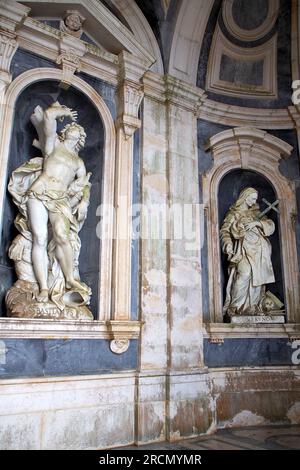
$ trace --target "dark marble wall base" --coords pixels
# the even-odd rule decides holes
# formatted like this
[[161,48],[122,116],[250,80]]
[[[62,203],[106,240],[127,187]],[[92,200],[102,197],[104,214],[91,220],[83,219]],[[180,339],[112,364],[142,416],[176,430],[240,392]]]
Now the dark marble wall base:
[[291,347],[291,343],[285,338],[229,338],[224,340],[224,344],[218,344],[210,343],[208,339],[204,339],[204,361],[206,366],[211,367],[242,367],[253,366],[260,367],[267,366],[292,365],[292,355],[294,351]]
[[60,340],[26,339],[4,339],[6,350],[5,358],[6,364],[0,364],[0,378],[35,377],[58,376],[68,376],[109,373],[129,369],[131,370],[136,368],[137,360],[137,341],[133,339],[130,343],[129,349],[124,353],[120,355],[115,354],[110,351],[108,340],[94,340],[90,339],[82,340]]

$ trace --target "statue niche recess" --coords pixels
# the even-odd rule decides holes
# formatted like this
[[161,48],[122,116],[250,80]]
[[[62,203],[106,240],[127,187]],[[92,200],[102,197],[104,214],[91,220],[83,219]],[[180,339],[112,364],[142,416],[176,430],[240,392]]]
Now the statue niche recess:
[[[66,319],[71,320],[92,320],[97,317],[100,256],[100,241],[96,235],[96,210],[101,201],[101,185],[104,133],[102,122],[96,111],[88,100],[74,89],[63,91],[55,82],[40,82],[29,87],[22,93],[17,102],[8,171],[9,183],[4,212],[6,223],[3,228],[5,245],[2,244],[2,257],[9,268],[5,286],[12,282],[11,263],[7,258],[7,247],[10,243],[8,255],[14,262],[18,279],[8,291],[6,298],[8,316],[22,318]],[[90,189],[92,193],[92,204],[88,212]],[[19,209],[17,215],[11,199]],[[14,224],[19,232],[15,237]],[[92,288],[94,297],[90,303]],[[88,307],[91,302],[92,313]]]
[[[249,127],[240,127],[218,133],[209,139],[206,149],[210,151],[214,164],[202,177],[204,206],[207,212],[207,233],[209,284],[209,302],[210,324],[224,324],[224,318],[248,326],[253,323],[276,322],[298,323],[300,319],[299,298],[299,282],[296,237],[294,222],[297,207],[295,195],[295,184],[280,172],[279,167],[281,159],[289,158],[293,147],[265,131]],[[263,292],[260,292],[254,309],[235,311],[227,294],[232,294],[232,287],[237,275],[236,264],[230,262],[230,258],[239,262],[246,253],[238,253],[239,244],[237,239],[226,240],[226,231],[231,231],[230,224],[226,227],[225,221],[229,222],[231,209],[231,217],[241,202],[243,209],[247,209],[244,196],[249,196],[256,192],[253,203],[256,215],[244,223],[253,225],[249,229],[254,230],[253,221],[257,227],[258,233],[252,235],[259,238],[264,247],[268,259],[269,273],[260,284]],[[249,193],[240,194],[248,188],[254,188]],[[268,313],[272,312],[278,314],[278,319]],[[271,205],[272,209],[261,215]],[[220,240],[220,231],[222,227],[222,240]],[[255,208],[257,201],[259,206]]]
[[234,170],[224,176],[220,184],[218,197],[219,208],[220,233],[222,257],[222,273],[221,277],[223,297],[223,308],[224,320],[234,323],[283,323],[285,319],[284,302],[283,304],[284,294],[281,263],[281,253],[278,228],[279,202],[273,189],[268,181],[260,175],[252,171]]

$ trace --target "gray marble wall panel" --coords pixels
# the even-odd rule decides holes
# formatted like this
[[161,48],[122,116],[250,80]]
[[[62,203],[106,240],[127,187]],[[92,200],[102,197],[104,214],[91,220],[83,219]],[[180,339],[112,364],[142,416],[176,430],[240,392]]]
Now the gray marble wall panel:
[[294,350],[291,347],[291,343],[285,338],[229,338],[224,340],[224,344],[216,344],[210,343],[208,339],[204,339],[204,361],[206,366],[211,367],[232,367],[251,366],[260,367],[267,366],[292,365],[292,354]]
[[237,85],[239,84],[257,86],[263,86],[263,70],[264,62],[263,60],[257,61],[244,61],[236,60],[232,58],[222,54],[221,62],[220,75],[220,79]]
[[250,30],[254,29],[258,27],[264,22],[267,17],[268,11],[268,5],[270,0],[234,0],[232,6],[232,10],[233,18],[235,22],[241,29]]
[[41,57],[35,54],[25,50],[18,48],[12,60],[11,64],[11,68],[10,68],[13,79],[14,79],[23,73],[29,70],[42,67],[55,68],[57,67],[55,63],[47,59]]
[[132,340],[128,349],[125,353],[118,355],[111,352],[109,346],[109,341],[105,340],[93,340],[89,339],[83,340],[62,340],[22,339],[4,339],[6,351],[5,358],[5,364],[0,364],[0,378],[61,376],[72,376],[76,375],[109,373],[121,370],[131,370],[136,368],[137,354],[137,340]]

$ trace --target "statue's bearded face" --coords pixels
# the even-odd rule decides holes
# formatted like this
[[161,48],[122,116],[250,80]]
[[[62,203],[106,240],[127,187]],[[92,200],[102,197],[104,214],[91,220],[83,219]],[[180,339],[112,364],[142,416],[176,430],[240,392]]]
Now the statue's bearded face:
[[79,141],[79,140],[81,136],[79,129],[75,127],[72,127],[66,131],[66,138],[70,140]]
[[79,16],[74,14],[70,14],[72,15],[68,15],[65,19],[65,25],[72,31],[78,31],[80,30],[82,25],[81,20]]
[[251,207],[255,204],[256,204],[258,198],[258,194],[253,192],[254,193],[252,193],[246,198],[246,202],[249,207]]

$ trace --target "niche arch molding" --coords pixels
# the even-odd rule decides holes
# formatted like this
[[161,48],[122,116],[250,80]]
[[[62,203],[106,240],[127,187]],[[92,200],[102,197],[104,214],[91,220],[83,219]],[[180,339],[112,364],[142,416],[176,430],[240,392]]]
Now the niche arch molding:
[[[113,321],[112,302],[113,254],[114,214],[112,210],[103,211],[102,222],[101,245],[99,295],[99,306],[96,319],[92,322],[64,320],[57,321],[52,320],[0,318],[0,338],[66,338],[70,339],[78,338],[109,339],[113,341],[127,341],[129,347],[129,340],[138,338],[140,330],[140,322],[132,321]],[[61,82],[63,77],[63,71],[59,69],[47,68],[37,68],[23,73],[13,81],[7,89],[5,96],[5,106],[3,116],[2,137],[0,145],[0,209],[1,213],[0,226],[3,222],[3,207],[6,188],[6,177],[10,143],[14,122],[15,105],[20,94],[29,86],[37,82],[46,81],[56,81]],[[117,141],[115,124],[112,116],[102,97],[88,84],[74,74],[71,85],[86,96],[95,107],[104,126],[104,150],[102,198],[100,202],[108,207],[114,208],[115,188],[116,156]]]
[[214,161],[214,166],[202,177],[203,187],[203,199],[204,207],[207,212],[207,225],[209,288],[209,297],[210,323],[223,323],[223,310],[221,279],[221,255],[219,233],[220,222],[218,214],[218,190],[223,177],[231,171],[239,169],[253,171],[265,177],[272,185],[279,200],[280,215],[279,222],[282,256],[285,303],[287,315],[287,323],[300,323],[299,298],[299,276],[298,272],[296,238],[294,223],[296,208],[295,190],[294,183],[283,176],[278,169],[281,158],[288,158],[293,148],[284,141],[261,130],[249,127],[241,127],[223,131],[210,138],[206,150],[210,150]]

